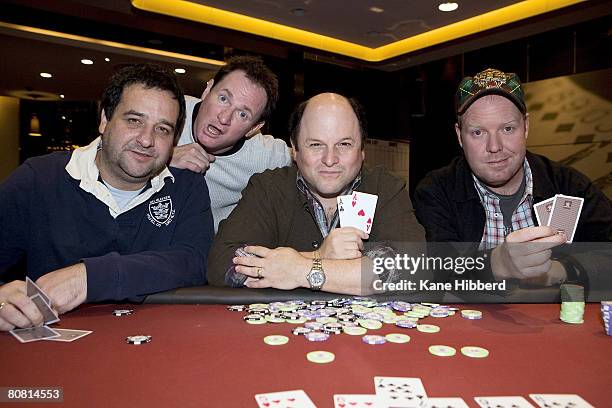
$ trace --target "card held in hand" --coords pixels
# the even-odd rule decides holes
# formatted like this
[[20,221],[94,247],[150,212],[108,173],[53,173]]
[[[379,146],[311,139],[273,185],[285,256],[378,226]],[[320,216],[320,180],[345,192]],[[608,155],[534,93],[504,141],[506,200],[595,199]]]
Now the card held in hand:
[[574,237],[575,232],[583,205],[584,199],[579,197],[575,197],[558,194],[554,199],[554,203],[548,225],[560,232],[565,232],[567,238],[567,242],[572,242]]
[[369,234],[372,229],[378,196],[360,192],[355,192],[350,195],[338,196],[337,201],[340,225],[342,227],[354,227],[363,231]]

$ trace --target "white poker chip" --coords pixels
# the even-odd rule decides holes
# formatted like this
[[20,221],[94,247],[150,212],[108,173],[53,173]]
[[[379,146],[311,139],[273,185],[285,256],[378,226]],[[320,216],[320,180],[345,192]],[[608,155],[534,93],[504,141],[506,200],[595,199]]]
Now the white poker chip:
[[431,345],[428,350],[432,354],[438,356],[445,357],[454,356],[456,353],[456,349],[452,347],[443,345]]
[[436,333],[440,331],[440,329],[439,327],[435,325],[425,324],[420,324],[416,326],[416,327],[419,332],[428,333]]
[[366,329],[362,327],[354,327],[346,326],[342,329],[344,333],[348,335],[359,336],[365,335],[367,333],[367,329]]
[[325,351],[314,351],[307,353],[307,359],[312,362],[322,364],[334,362],[335,356],[333,353]]
[[283,345],[288,343],[290,339],[286,336],[280,335],[269,335],[264,338],[264,342],[269,345]]
[[461,353],[466,356],[474,358],[485,358],[489,356],[489,351],[486,349],[480,347],[474,346],[465,346],[461,348]]
[[411,340],[410,336],[404,334],[396,333],[390,333],[385,336],[385,338],[388,342],[395,343],[407,343]]
[[464,318],[473,320],[474,319],[481,319],[482,317],[482,313],[481,311],[473,310],[461,310],[461,316]]
[[383,326],[382,322],[376,320],[370,319],[358,319],[357,321],[361,327],[371,330],[373,330],[379,329]]
[[126,337],[126,341],[128,344],[141,345],[141,344],[150,342],[152,338],[152,336],[148,335],[135,335],[133,336],[128,336]]

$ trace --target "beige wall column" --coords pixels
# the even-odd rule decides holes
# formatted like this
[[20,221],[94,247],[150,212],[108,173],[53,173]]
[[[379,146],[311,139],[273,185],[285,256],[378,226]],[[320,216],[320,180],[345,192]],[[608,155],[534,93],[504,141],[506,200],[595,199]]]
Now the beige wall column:
[[0,183],[4,181],[17,167],[19,163],[19,98],[0,96]]

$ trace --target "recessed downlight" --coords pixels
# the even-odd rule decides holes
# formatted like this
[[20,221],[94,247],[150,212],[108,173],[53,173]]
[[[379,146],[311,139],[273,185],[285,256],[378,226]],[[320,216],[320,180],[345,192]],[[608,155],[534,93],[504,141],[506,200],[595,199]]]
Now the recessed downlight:
[[185,74],[186,72],[187,71],[183,68],[175,68],[175,70],[174,71],[179,74]]
[[92,65],[94,64],[93,60],[87,59],[81,59],[81,63],[85,65]]
[[50,73],[45,72],[41,72],[39,75],[44,78],[52,78],[53,75]]
[[457,9],[459,5],[455,2],[448,2],[444,3],[441,3],[438,7],[439,10],[444,12],[448,12],[453,11]]

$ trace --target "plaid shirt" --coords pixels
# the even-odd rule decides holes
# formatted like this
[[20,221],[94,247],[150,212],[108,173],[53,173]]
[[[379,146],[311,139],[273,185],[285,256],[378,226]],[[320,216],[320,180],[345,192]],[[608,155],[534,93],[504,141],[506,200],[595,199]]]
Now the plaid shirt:
[[[328,235],[330,231],[338,225],[339,219],[339,214],[337,208],[329,224],[325,212],[325,210],[320,202],[310,189],[301,175],[298,170],[297,178],[296,182],[298,190],[305,196],[311,212],[324,239]],[[350,195],[361,183],[361,173],[359,173],[353,182],[341,195]]]
[[504,242],[506,237],[510,232],[535,225],[532,216],[533,194],[533,183],[531,169],[525,158],[523,166],[526,182],[525,191],[519,205],[514,211],[512,215],[512,220],[511,229],[504,227],[503,217],[498,197],[485,188],[477,178],[472,174],[475,186],[485,211],[486,221],[484,230],[480,245],[480,249],[491,249]]

